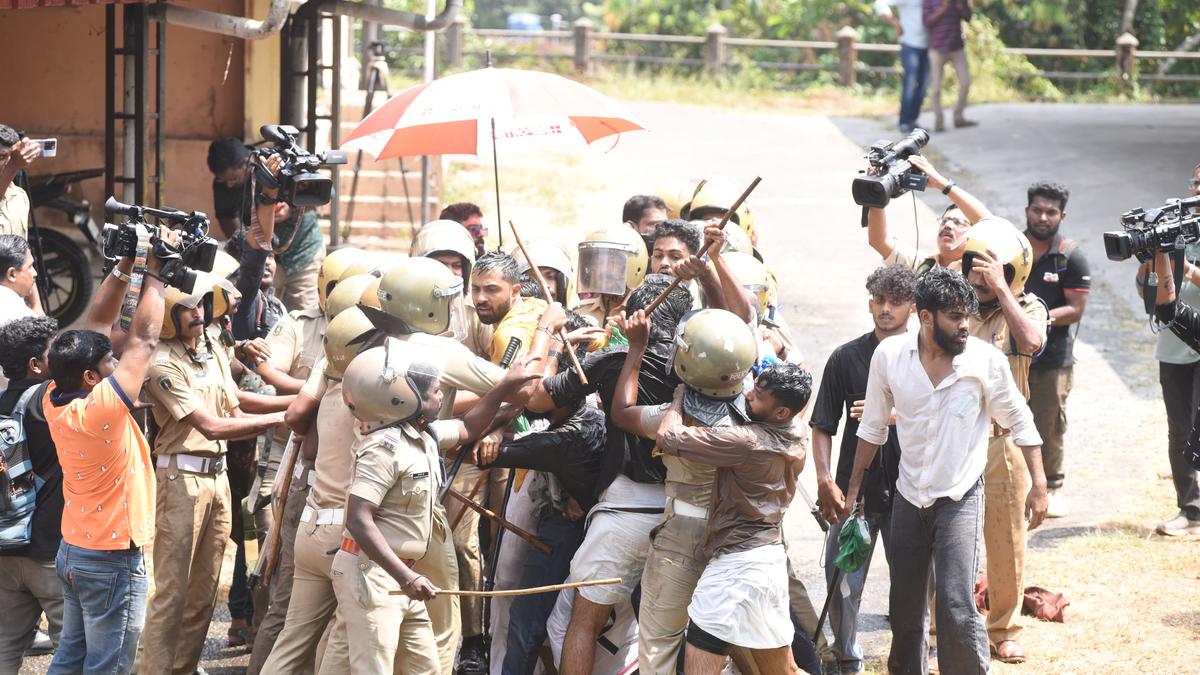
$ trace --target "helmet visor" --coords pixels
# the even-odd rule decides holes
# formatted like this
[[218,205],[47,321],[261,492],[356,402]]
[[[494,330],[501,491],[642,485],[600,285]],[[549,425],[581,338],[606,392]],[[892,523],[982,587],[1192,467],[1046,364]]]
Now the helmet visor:
[[602,242],[583,242],[579,248],[579,291],[583,293],[595,293],[620,296],[626,292],[626,275],[629,253],[623,246]]

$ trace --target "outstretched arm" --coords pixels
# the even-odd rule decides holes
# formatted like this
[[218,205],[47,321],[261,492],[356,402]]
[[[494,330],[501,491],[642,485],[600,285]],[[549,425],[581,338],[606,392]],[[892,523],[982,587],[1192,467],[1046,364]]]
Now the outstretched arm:
[[617,321],[618,325],[629,341],[629,350],[619,376],[610,413],[614,424],[627,433],[640,434],[640,417],[641,407],[636,405],[639,389],[639,380],[641,364],[648,346],[650,321],[643,310],[639,310],[629,317],[618,317]]

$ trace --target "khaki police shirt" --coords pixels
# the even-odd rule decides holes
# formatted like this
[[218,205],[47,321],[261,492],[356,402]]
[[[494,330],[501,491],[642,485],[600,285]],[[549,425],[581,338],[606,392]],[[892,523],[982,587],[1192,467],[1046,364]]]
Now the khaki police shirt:
[[443,405],[439,412],[439,419],[446,419],[452,416],[455,393],[461,388],[482,397],[504,377],[504,370],[486,360],[475,355],[465,346],[453,338],[422,333],[393,336],[388,339],[395,339],[425,348],[423,356],[439,370],[443,397]]
[[[266,339],[271,355],[268,363],[293,378],[307,381],[311,374],[313,366],[317,359],[323,355],[323,338],[326,327],[324,313],[318,308],[303,310],[297,310],[282,316],[277,322]],[[275,438],[285,443],[291,431],[285,425],[276,427]]]
[[[706,510],[710,503],[717,468],[711,465],[673,455],[663,455],[662,459],[666,472],[665,487],[666,495]],[[671,403],[658,404],[641,408],[639,423],[639,435],[657,441],[657,431]],[[728,417],[724,417],[717,426],[732,426],[732,420]],[[693,421],[684,414],[684,424],[693,427]]]
[[309,378],[300,392],[319,401],[316,423],[318,435],[318,449],[315,464],[316,476],[306,504],[315,509],[337,509],[344,508],[352,474],[353,456],[353,446],[360,436],[360,424],[347,407],[342,397],[342,382],[324,376],[325,360],[323,356],[315,363]]
[[159,430],[155,440],[155,452],[159,455],[184,453],[205,456],[217,456],[226,453],[226,441],[208,439],[184,418],[202,408],[219,417],[230,417],[238,405],[238,388],[231,375],[228,358],[219,346],[210,351],[205,348],[194,359],[178,338],[159,342],[152,357],[145,389],[153,406],[152,411]]
[[[465,334],[460,341],[474,354],[486,360],[491,360],[491,345],[493,334],[493,327],[480,321],[476,310],[473,305],[463,303],[462,308],[465,327]],[[447,337],[453,337],[452,333]]]
[[[970,334],[993,345],[1007,356],[1011,372],[1018,388],[1026,402],[1030,397],[1029,374],[1034,354],[1018,354],[1012,339],[1002,309],[997,306],[987,309],[984,313],[971,317],[969,326]],[[1044,303],[1031,293],[1025,292],[1017,299],[1026,313],[1044,335],[1049,325],[1049,313]]]
[[456,423],[435,422],[430,426],[432,433],[420,430],[409,424],[376,430],[364,436],[354,447],[354,471],[349,493],[378,506],[373,520],[398,557],[415,560],[423,558],[433,531],[435,501],[441,482],[439,448],[453,447],[459,443]]

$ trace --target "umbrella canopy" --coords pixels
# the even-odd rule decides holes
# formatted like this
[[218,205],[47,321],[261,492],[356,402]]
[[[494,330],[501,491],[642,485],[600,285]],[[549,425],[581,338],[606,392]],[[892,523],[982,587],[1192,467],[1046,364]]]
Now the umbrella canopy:
[[479,70],[457,74],[407,89],[389,100],[363,120],[343,141],[342,148],[366,150],[378,159],[411,156],[449,154],[480,154],[491,149],[493,121],[496,143],[503,147],[585,145],[614,134],[645,129],[617,104],[590,87],[551,73],[487,67]]

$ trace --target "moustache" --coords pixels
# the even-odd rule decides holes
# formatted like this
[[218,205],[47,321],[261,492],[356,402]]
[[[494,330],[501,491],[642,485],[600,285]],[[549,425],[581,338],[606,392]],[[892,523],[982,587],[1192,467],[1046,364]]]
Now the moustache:
[[894,318],[890,313],[883,313],[879,315],[879,319],[882,320],[890,320]]
[[950,227],[945,227],[939,232],[939,236],[953,237],[953,231]]
[[197,319],[199,320],[194,320],[188,323],[189,327],[194,327],[203,326],[205,321]]

